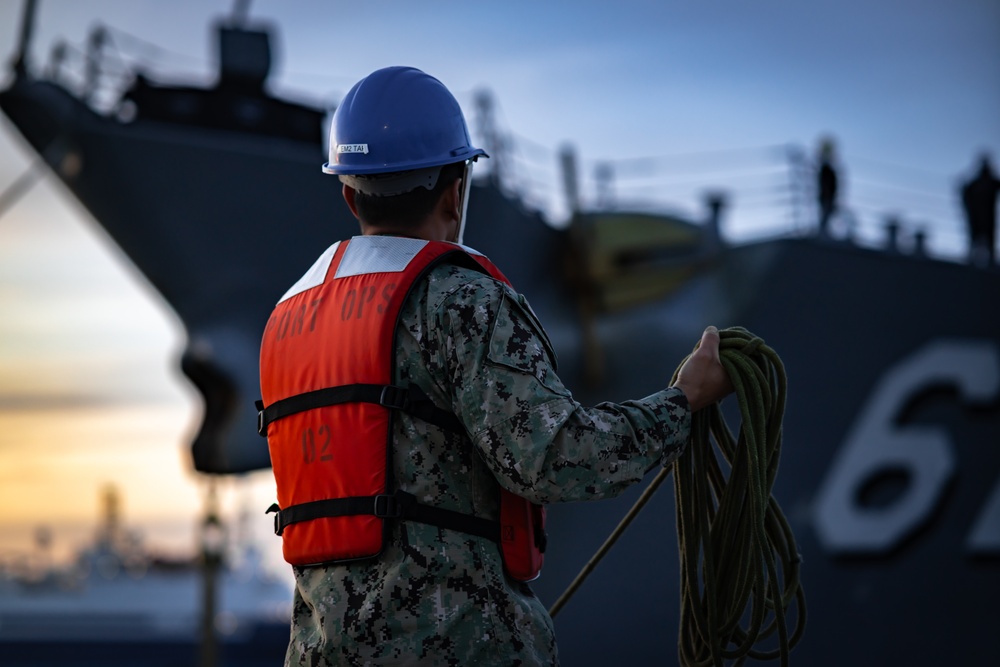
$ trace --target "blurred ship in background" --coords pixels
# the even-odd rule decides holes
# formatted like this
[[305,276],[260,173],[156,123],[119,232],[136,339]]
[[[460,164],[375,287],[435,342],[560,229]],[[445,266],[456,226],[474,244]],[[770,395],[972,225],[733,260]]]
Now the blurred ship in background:
[[[6,666],[50,664],[75,665],[150,665],[167,667],[196,664],[210,646],[218,664],[261,666],[281,664],[288,636],[291,594],[289,583],[264,569],[259,549],[237,536],[229,540],[218,521],[205,523],[200,553],[192,558],[160,554],[146,548],[139,536],[122,522],[120,499],[114,486],[103,492],[103,516],[91,544],[81,548],[69,565],[55,565],[47,556],[54,535],[42,528],[36,534],[38,553],[25,557],[0,561],[0,653]],[[211,637],[206,641],[206,609],[212,620]]]
[[[809,666],[983,664],[993,657],[987,639],[1000,620],[994,600],[1000,586],[1000,274],[996,268],[929,257],[927,237],[892,222],[879,243],[860,243],[857,225],[847,215],[821,233],[800,222],[808,200],[800,193],[787,202],[797,223],[787,234],[735,244],[719,233],[727,205],[723,194],[707,195],[703,213],[684,216],[612,204],[582,207],[573,151],[560,156],[571,222],[558,229],[510,187],[502,171],[504,150],[490,121],[489,97],[479,97],[480,133],[496,165],[474,185],[466,243],[488,254],[531,301],[560,356],[560,375],[582,403],[624,399],[660,388],[707,324],[745,327],[765,339],[782,357],[790,379],[781,467],[774,489],[799,542],[810,618],[805,636],[792,655]],[[257,361],[261,331],[275,301],[334,240],[356,234],[356,223],[321,170],[324,121],[331,110],[268,93],[273,27],[250,23],[241,11],[217,24],[219,79],[211,86],[166,84],[136,67],[107,78],[108,29],[95,29],[75,80],[64,48],[58,48],[44,78],[33,73],[26,59],[34,4],[29,1],[13,81],[0,95],[0,107],[35,151],[131,259],[185,324],[188,341],[181,368],[204,397],[204,418],[192,445],[193,466],[205,475],[230,475],[268,467],[266,443],[256,434]],[[674,658],[679,596],[673,497],[664,492],[651,503],[555,621],[565,664],[669,664]],[[641,492],[638,488],[613,501],[550,507],[550,535],[545,572],[532,586],[547,604],[555,600]],[[810,173],[800,152],[789,151],[791,183]],[[33,597],[21,591],[13,608],[31,609]]]

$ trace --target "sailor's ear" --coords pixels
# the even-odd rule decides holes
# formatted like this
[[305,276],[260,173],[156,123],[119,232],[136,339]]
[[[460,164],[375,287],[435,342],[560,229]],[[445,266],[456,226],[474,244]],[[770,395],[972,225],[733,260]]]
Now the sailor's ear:
[[462,213],[463,179],[458,177],[441,195],[445,200],[445,204],[448,212],[454,220],[460,220]]
[[345,184],[342,187],[343,197],[354,217],[360,219],[358,215],[355,199],[356,190]]

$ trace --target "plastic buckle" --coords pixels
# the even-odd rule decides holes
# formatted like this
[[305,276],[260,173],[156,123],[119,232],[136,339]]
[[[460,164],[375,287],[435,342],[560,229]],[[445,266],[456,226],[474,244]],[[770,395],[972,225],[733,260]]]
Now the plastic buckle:
[[410,399],[407,391],[399,387],[390,385],[383,386],[379,400],[379,404],[386,408],[406,411],[410,406]]
[[277,503],[273,503],[266,511],[265,514],[273,513],[275,514],[274,519],[274,534],[280,537],[283,531],[283,528],[280,523],[280,509]]
[[376,517],[383,518],[397,518],[401,516],[401,507],[393,496],[384,494],[374,496],[374,508],[373,513]]
[[264,410],[259,410],[257,417],[257,431],[260,436],[265,437],[267,436],[267,424],[265,418]]

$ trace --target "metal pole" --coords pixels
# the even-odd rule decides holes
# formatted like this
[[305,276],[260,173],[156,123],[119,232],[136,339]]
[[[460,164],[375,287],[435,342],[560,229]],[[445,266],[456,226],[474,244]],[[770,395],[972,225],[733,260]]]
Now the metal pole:
[[571,145],[567,144],[562,147],[560,154],[560,163],[563,179],[564,190],[568,209],[572,220],[580,210],[576,154],[574,149]]
[[215,619],[217,611],[217,579],[222,559],[223,543],[222,525],[218,516],[215,477],[209,479],[208,493],[201,537],[203,575],[202,600],[201,644],[200,667],[215,667],[217,663],[218,643],[215,625]]

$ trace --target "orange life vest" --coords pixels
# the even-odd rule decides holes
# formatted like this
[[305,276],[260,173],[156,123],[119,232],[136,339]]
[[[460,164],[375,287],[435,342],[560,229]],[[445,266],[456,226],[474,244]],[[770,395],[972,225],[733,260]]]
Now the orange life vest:
[[443,262],[459,263],[511,284],[490,261],[455,244],[394,237],[368,236],[335,243],[276,305],[263,334],[260,362],[262,400],[258,402],[258,429],[267,439],[277,490],[275,532],[282,537],[284,560],[296,566],[326,564],[378,557],[385,544],[389,519],[418,521],[482,536],[499,542],[506,571],[517,580],[528,581],[540,574],[545,546],[544,508],[500,488],[500,522],[418,503],[413,495],[394,488],[391,476],[393,416],[398,409],[467,437],[463,424],[454,414],[436,407],[419,387],[392,386],[396,331],[400,312],[410,290],[434,266]]

